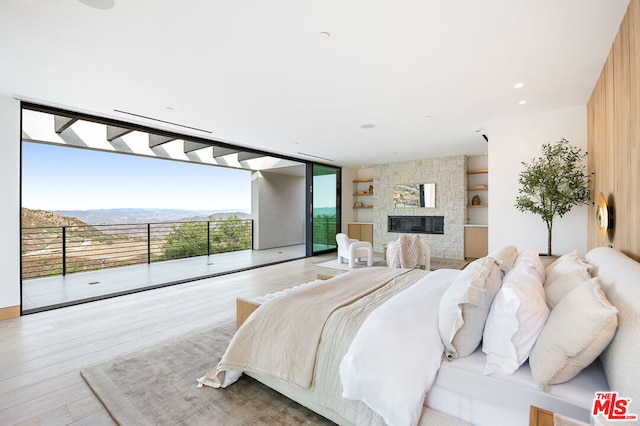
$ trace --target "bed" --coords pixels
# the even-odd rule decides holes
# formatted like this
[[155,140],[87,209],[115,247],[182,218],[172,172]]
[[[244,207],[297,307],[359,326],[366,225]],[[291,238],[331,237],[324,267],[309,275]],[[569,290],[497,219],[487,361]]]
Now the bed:
[[[640,264],[611,248],[592,249],[583,260],[575,253],[568,254],[545,269],[533,251],[519,252],[510,245],[470,264],[465,270],[440,270],[432,272],[411,269],[367,268],[312,282],[264,301],[239,329],[219,365],[200,380],[203,385],[226,387],[234,382],[243,372],[338,424],[479,424],[527,424],[531,404],[589,423],[595,392],[613,390],[632,401],[629,412],[640,412],[640,373],[636,372],[640,341],[640,282]],[[512,327],[499,313],[517,321],[520,331],[503,336]],[[570,338],[562,334],[570,328],[557,325],[576,322],[576,331]],[[580,350],[563,347],[569,341]],[[514,293],[520,292],[518,303],[514,304]],[[329,293],[329,304],[320,301]],[[327,311],[315,318],[315,311]]]

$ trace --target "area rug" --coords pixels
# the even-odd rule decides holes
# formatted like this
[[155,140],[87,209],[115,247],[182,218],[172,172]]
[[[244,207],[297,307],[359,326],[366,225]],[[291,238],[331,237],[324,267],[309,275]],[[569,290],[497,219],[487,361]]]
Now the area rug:
[[[349,270],[349,265],[347,261],[342,263],[338,262],[337,258],[316,264],[316,266],[330,268],[334,269]],[[374,255],[374,259],[373,266],[387,266],[386,262],[382,256],[378,256]],[[367,268],[366,260],[361,262],[355,262],[354,268]]]
[[196,380],[217,365],[235,331],[235,322],[231,321],[216,326],[208,327],[145,349],[121,356],[97,365],[86,368],[81,371],[82,376],[115,420],[121,425],[280,425],[329,425],[333,423],[265,386],[248,376],[242,376],[239,382],[226,389],[198,388]]
[[[431,258],[431,270],[444,269],[464,269],[470,262],[469,260],[459,259],[435,258]],[[316,266],[329,268],[346,270],[350,269],[347,263],[339,263],[336,258],[316,264]],[[382,257],[374,256],[374,266],[388,266]],[[354,268],[362,268],[367,267],[366,262],[357,262]]]
[[470,260],[460,259],[436,258],[430,258],[431,266],[431,270],[444,269],[456,269],[461,270],[465,268],[471,261]]
[[[187,426],[210,425],[334,425],[330,421],[247,376],[242,376],[238,382],[225,389],[197,388],[196,380],[218,363],[235,330],[235,321],[229,322],[201,329],[177,338],[83,369],[81,374],[116,422],[121,425],[183,425]],[[458,426],[467,424],[425,407],[418,426]]]

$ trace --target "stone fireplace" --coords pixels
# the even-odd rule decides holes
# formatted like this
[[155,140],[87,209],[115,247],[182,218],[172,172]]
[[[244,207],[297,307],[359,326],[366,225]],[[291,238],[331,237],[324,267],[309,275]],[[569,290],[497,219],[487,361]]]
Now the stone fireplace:
[[[419,233],[420,237],[425,240],[430,247],[432,257],[464,259],[464,228],[467,201],[466,182],[467,157],[463,155],[384,164],[373,166],[373,185],[375,189],[373,197],[373,211],[374,251],[383,253],[383,245],[395,240],[404,232]],[[394,186],[406,184],[421,184],[423,183],[435,183],[435,207],[395,207],[394,202]],[[389,229],[389,218],[399,218],[406,224],[396,225],[406,227]],[[439,219],[425,219],[424,225],[419,218],[435,218]],[[425,231],[410,230],[414,227]],[[437,232],[426,232],[430,229],[437,230]],[[436,221],[430,224],[426,221]]]

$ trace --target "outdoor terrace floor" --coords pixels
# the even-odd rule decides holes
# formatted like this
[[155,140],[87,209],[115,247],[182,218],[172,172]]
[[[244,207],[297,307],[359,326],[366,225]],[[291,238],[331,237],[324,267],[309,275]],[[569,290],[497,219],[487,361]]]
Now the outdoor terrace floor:
[[248,250],[153,263],[106,269],[97,271],[76,273],[65,276],[58,276],[22,281],[22,313],[26,314],[40,311],[134,292],[234,272],[305,257],[305,244],[261,250]]

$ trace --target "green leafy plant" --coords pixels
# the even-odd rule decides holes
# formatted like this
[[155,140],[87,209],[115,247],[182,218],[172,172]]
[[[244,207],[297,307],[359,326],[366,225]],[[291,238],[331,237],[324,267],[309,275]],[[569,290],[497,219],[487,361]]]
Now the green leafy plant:
[[552,234],[554,217],[561,217],[575,206],[591,203],[591,196],[589,186],[590,177],[582,160],[587,156],[579,148],[571,146],[567,140],[563,138],[554,144],[542,144],[542,155],[528,163],[522,162],[524,169],[520,172],[518,180],[521,186],[515,205],[518,210],[524,212],[529,212],[539,215],[546,224],[548,232],[547,254],[551,257],[552,249]]
[[[167,237],[166,242],[163,247],[163,254],[159,260],[168,260],[207,255],[208,249],[211,254],[251,249],[252,239],[252,228],[251,222],[233,215],[223,220],[217,220],[213,217],[209,216],[209,222],[195,221],[186,222],[180,225],[173,225],[170,233]],[[211,222],[209,246],[207,240],[207,224]]]

